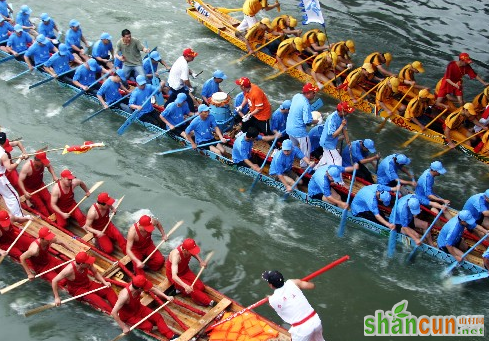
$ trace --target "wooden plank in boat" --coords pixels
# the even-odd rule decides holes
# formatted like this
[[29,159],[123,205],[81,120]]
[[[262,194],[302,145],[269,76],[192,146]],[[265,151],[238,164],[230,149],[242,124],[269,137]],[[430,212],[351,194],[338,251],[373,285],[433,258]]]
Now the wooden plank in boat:
[[104,277],[111,277],[120,270],[119,263],[120,262],[125,265],[129,263],[131,261],[130,257],[126,255],[117,262],[116,262],[110,267],[101,275]]
[[[160,284],[156,286],[159,289],[163,292],[167,290],[171,285],[171,284],[168,279],[165,278]],[[149,295],[145,295],[141,300],[141,303],[146,306],[153,302],[153,298]]]

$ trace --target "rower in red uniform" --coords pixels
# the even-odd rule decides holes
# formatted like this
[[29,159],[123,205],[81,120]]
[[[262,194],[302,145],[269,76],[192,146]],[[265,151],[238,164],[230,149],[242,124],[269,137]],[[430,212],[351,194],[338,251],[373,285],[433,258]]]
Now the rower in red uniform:
[[[52,287],[56,306],[61,306],[61,300],[58,293],[58,282],[65,279],[68,291],[70,295],[75,296],[80,295],[98,288],[105,286],[106,288],[87,295],[80,299],[86,301],[95,306],[102,309],[107,313],[111,312],[117,300],[117,295],[111,287],[110,283],[106,281],[93,265],[95,261],[95,257],[89,256],[86,252],[82,251],[77,254],[74,262],[68,264],[52,281]],[[90,271],[99,283],[92,281],[88,276]]]
[[204,306],[214,306],[215,302],[204,292],[205,288],[204,284],[199,278],[193,286],[191,286],[196,276],[190,269],[188,265],[193,255],[199,262],[201,267],[206,267],[207,264],[203,261],[199,255],[200,249],[192,238],[184,239],[184,242],[175,249],[170,252],[166,265],[166,276],[175,287],[178,290],[185,296],[189,295],[195,303]]
[[57,225],[63,228],[67,226],[67,221],[70,217],[74,218],[78,223],[80,227],[85,225],[86,218],[78,207],[70,215],[69,212],[76,206],[77,202],[74,199],[74,190],[78,185],[84,190],[87,197],[90,196],[89,190],[84,182],[74,177],[74,175],[67,168],[61,172],[61,179],[56,186],[53,187],[51,195],[51,205],[56,215],[56,221]]
[[[95,237],[100,249],[107,254],[111,254],[114,250],[113,242],[116,242],[124,253],[126,252],[126,247],[127,241],[115,225],[111,221],[109,224],[109,212],[112,211],[115,215],[116,209],[112,206],[116,199],[111,198],[106,192],[103,192],[98,195],[97,202],[92,205],[88,211],[84,228],[87,232],[92,233]],[[102,232],[107,225],[107,229],[102,234]]]
[[[8,140],[6,135],[4,132],[0,132],[0,145],[5,151],[11,164],[12,162],[12,157],[11,152],[13,151],[13,147],[18,147],[21,152],[22,159],[27,159],[27,153],[21,141],[14,141],[12,142]],[[15,188],[18,193],[20,189],[18,183],[19,174],[16,168],[11,170],[7,170],[5,174],[11,185]]]
[[139,219],[140,220],[128,229],[126,252],[131,259],[135,267],[136,274],[144,274],[143,269],[145,265],[152,271],[157,271],[163,267],[165,259],[159,250],[156,251],[144,265],[143,260],[152,253],[155,248],[152,238],[152,232],[156,226],[160,230],[163,241],[168,239],[161,224],[157,219],[144,215]]
[[[54,233],[51,232],[48,227],[42,227],[37,235],[40,237],[32,242],[27,250],[20,257],[21,263],[29,279],[33,280],[35,276],[33,272],[40,273],[48,270],[58,265],[63,264],[61,260],[56,258],[49,253],[49,249],[52,244],[59,244],[68,250],[72,250],[65,243],[60,240],[58,241]],[[51,281],[61,271],[60,267],[42,276],[42,278]],[[29,260],[32,270],[28,267],[27,260]]]
[[58,180],[53,168],[45,152],[36,152],[34,159],[24,163],[19,175],[19,186],[26,199],[30,201],[36,210],[43,216],[47,217],[54,212],[51,206],[51,195],[46,187],[41,191],[33,195],[31,193],[45,186],[43,179],[45,166],[51,174],[54,182]]
[[[129,324],[134,325],[153,312],[153,310],[141,304],[140,299],[143,291],[150,291],[168,301],[172,301],[174,297],[169,297],[156,287],[142,275],[138,275],[133,278],[132,282],[120,291],[117,302],[112,310],[111,314],[126,335],[130,330]],[[148,332],[152,331],[154,325],[156,325],[160,333],[170,340],[176,340],[179,336],[169,329],[160,313],[155,313],[143,323],[138,326],[138,329]]]
[[[6,255],[6,251],[12,244],[17,237],[19,233],[18,229],[11,223],[14,221],[20,222],[20,219],[15,217],[10,217],[7,211],[3,210],[0,210],[0,256]],[[24,233],[15,244],[9,253],[14,258],[18,259],[22,253],[26,251],[34,240],[35,239]]]

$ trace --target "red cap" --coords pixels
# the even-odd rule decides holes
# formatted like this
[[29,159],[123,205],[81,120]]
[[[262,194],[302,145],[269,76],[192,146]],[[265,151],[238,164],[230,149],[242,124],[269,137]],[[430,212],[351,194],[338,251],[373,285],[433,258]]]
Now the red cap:
[[188,57],[192,57],[194,58],[199,54],[191,49],[192,48],[188,48],[183,51],[183,56]]
[[462,61],[463,61],[470,64],[471,62],[472,64],[472,59],[471,61],[469,54],[464,52],[459,54],[459,60]]
[[337,105],[337,109],[339,112],[341,111],[345,112],[350,113],[354,112],[355,109],[352,107],[346,102],[341,102]]
[[246,77],[242,77],[238,79],[235,82],[237,85],[247,87],[251,87],[251,81]]
[[153,286],[153,285],[149,280],[148,281],[144,275],[138,275],[134,277],[133,278],[132,283],[133,287],[140,288],[141,288],[146,291],[150,290]]
[[6,152],[10,153],[13,149],[13,147],[9,144],[9,140],[7,138],[3,146],[2,147],[5,151]]
[[78,253],[75,258],[75,261],[80,264],[88,264],[93,265],[96,259],[96,258],[92,256],[89,256],[86,252],[82,251]]
[[151,232],[153,231],[155,227],[154,226],[151,222],[151,217],[147,216],[148,215],[143,215],[139,220],[139,225],[143,227],[146,232]]
[[9,226],[11,222],[10,219],[10,217],[7,211],[3,210],[1,210],[0,213],[0,226],[5,228]]
[[70,170],[66,169],[62,171],[60,175],[61,175],[61,177],[69,179],[75,179],[75,177],[71,172]]
[[99,203],[106,204],[110,206],[111,205],[115,202],[115,199],[110,197],[107,192],[103,192],[99,194],[97,200]]
[[51,232],[49,228],[47,227],[42,227],[39,231],[38,235],[40,237],[38,238],[44,239],[49,241],[53,239],[55,236],[55,234]]
[[190,238],[188,238],[184,240],[182,244],[182,248],[186,250],[192,255],[197,255],[200,251],[200,249],[196,244],[194,240]]
[[35,157],[37,159],[41,162],[42,162],[42,164],[46,166],[50,164],[50,162],[46,155],[46,153],[44,152],[38,151],[40,152],[36,152]]
[[312,83],[308,83],[304,85],[302,91],[303,93],[314,92],[318,92],[319,90],[319,88],[314,86]]

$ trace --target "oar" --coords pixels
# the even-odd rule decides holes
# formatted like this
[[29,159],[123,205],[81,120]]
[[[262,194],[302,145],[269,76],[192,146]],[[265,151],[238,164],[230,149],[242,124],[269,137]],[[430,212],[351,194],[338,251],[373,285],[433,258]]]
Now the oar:
[[356,176],[357,169],[355,168],[354,168],[351,181],[349,190],[346,203],[347,203],[347,207],[343,210],[341,219],[337,234],[339,237],[343,237],[345,231],[347,219],[348,211],[349,207],[350,199],[353,189]]
[[[422,134],[421,130],[420,132],[416,132],[416,134],[408,140],[401,145],[402,148],[404,148],[408,146],[410,144],[417,138]],[[432,125],[435,122],[449,109],[445,109],[431,121],[426,125],[425,124],[425,129]]]
[[285,70],[283,70],[279,72],[264,78],[264,81],[270,80],[275,78],[294,68],[299,65],[304,63],[309,60],[317,56],[313,55],[289,67]]
[[[443,213],[443,209],[440,209],[440,210],[427,230],[426,230],[421,239],[420,242],[423,242],[424,240],[428,235],[435,224],[442,214]],[[413,262],[415,259],[415,257],[417,250],[419,247],[420,246],[416,245],[415,246],[409,255],[407,259],[407,262]],[[448,205],[444,205],[445,207]]]
[[[43,151],[47,153],[48,152],[63,150],[64,150],[65,147],[59,147],[61,148],[56,148],[45,150]],[[24,154],[27,156],[34,156],[39,152],[35,152],[33,153]],[[22,155],[20,155],[18,156],[14,157],[10,160],[14,160],[22,157]]]
[[15,59],[15,58],[24,54],[28,51],[26,50],[22,52],[21,52],[16,55],[11,55],[0,60],[0,64],[1,64],[10,60]]
[[[130,327],[129,332],[135,329],[140,325],[150,318],[152,316],[158,312],[172,301],[168,301],[153,311],[134,325]],[[110,341],[116,341],[122,338],[127,335],[127,334],[123,332],[113,339]]]
[[[239,311],[224,319],[223,319],[216,323],[210,326],[206,330],[207,332],[222,324],[231,320],[238,316],[239,316],[250,310],[251,310],[267,302],[269,297],[266,297],[261,300]],[[346,255],[318,270],[301,279],[304,281],[308,281],[331,269],[344,262],[351,258],[347,255]]]
[[[191,285],[191,287],[193,287],[201,275],[204,269],[205,268],[201,266],[201,267],[197,275]],[[214,253],[214,251],[211,251],[207,256],[204,261],[206,263],[211,259]]]
[[[12,77],[7,79],[6,82],[12,81],[13,80],[21,76],[30,72],[32,71],[30,70],[32,69],[28,69]],[[36,65],[32,70],[36,70],[40,67],[44,65],[47,61],[46,62]]]
[[324,87],[328,85],[333,82],[333,81],[337,79],[347,71],[349,71],[349,69],[346,69],[340,72],[340,73],[330,80],[323,84],[322,84]]
[[312,166],[308,166],[298,178],[293,184],[291,187],[291,191],[290,192],[286,192],[282,198],[282,201],[285,201],[288,197],[290,194],[298,184],[303,177],[309,172]]
[[[68,213],[70,215],[75,211],[82,202],[88,198],[88,197],[86,194]],[[93,192],[105,182],[103,181],[98,181],[100,182],[96,182],[89,190],[90,194],[95,193]]]
[[80,89],[80,91],[74,96],[68,100],[64,103],[63,103],[62,107],[66,107],[69,105],[84,94],[91,88],[95,85],[100,81],[104,79],[109,76],[109,73],[105,73],[98,79],[88,86],[89,87],[85,90]]
[[362,100],[369,94],[378,87],[380,83],[378,83],[374,86],[364,94],[360,97],[356,100],[358,101],[361,101]]
[[[388,241],[387,256],[388,258],[392,258],[395,252],[396,241],[397,235],[396,227],[390,231],[389,239]],[[397,207],[399,195],[400,187],[400,182],[398,179],[397,185],[398,189],[397,187],[395,202],[392,211],[394,224],[395,226],[395,220],[397,213]]]
[[[50,183],[38,189],[31,193],[30,194],[31,196],[38,193],[54,184],[55,183],[59,181],[58,179],[57,181],[53,181]],[[21,203],[26,201],[25,195],[22,195],[20,198]]]
[[1,256],[0,257],[0,264],[1,264],[6,256],[10,252],[22,235],[30,225],[32,222],[33,221],[28,221],[27,223],[19,233],[13,242],[6,251],[5,255]]
[[[192,146],[188,146],[183,148],[172,150],[164,152],[156,153],[156,155],[166,155],[178,152],[194,149],[193,148]],[[222,142],[219,140],[217,140],[212,142],[201,144],[202,145],[197,145],[197,148],[199,148],[217,144]]]
[[456,285],[481,279],[489,277],[489,272],[486,271],[486,272],[470,275],[453,277],[452,276],[450,280],[451,284]]
[[[273,150],[276,143],[279,137],[279,135],[277,135],[274,139],[272,144],[262,164],[260,168],[260,172],[256,175],[254,180],[247,193],[251,195],[251,193],[254,187],[258,181],[261,175],[261,172],[265,166],[268,158]],[[285,130],[281,132],[280,131],[280,135],[284,133],[286,131]]]
[[[31,281],[27,278],[22,280],[8,286],[0,290],[0,294],[4,294],[24,284],[29,281]],[[73,259],[71,259],[67,261],[54,267],[47,270],[36,275],[35,276],[34,278],[38,278],[58,268],[68,264],[69,263],[73,261]]]
[[174,128],[165,130],[143,142],[142,143],[142,144],[146,144],[164,135],[177,127],[178,127],[184,124],[198,116],[199,115],[194,115],[189,117],[183,121],[175,125],[174,124]]
[[[144,259],[142,263],[145,264],[158,249],[166,240],[163,239],[148,256]],[[168,231],[167,237],[168,237],[182,225],[184,221],[182,220],[178,222],[177,222],[169,232]]]
[[[159,88],[160,86],[160,82],[158,78],[154,76],[154,68],[150,57],[148,53],[147,59],[148,58],[151,69],[152,75],[152,85]],[[161,93],[157,93],[155,96],[157,104],[159,105],[163,105],[163,101],[164,103],[163,97]],[[146,49],[150,49],[148,47],[147,41],[144,42]]]
[[97,111],[93,114],[86,118],[81,121],[81,123],[83,123],[89,120],[103,112],[103,111],[112,107],[121,102],[125,99],[129,97],[132,94],[130,93],[127,94],[118,100],[111,104],[106,108],[105,107]]
[[280,38],[281,38],[281,36],[277,36],[266,43],[262,45],[252,52],[250,52],[247,54],[235,60],[230,62],[229,65],[232,65],[238,63],[242,61],[248,57],[254,54],[274,41]]
[[460,142],[456,144],[454,148],[449,148],[442,151],[438,153],[432,155],[431,158],[436,158],[442,155],[443,155],[453,149],[469,140],[482,133],[486,132],[486,130],[480,130],[480,131],[468,137]]
[[48,78],[33,84],[29,86],[29,90],[30,89],[37,87],[50,81],[65,75],[71,72],[76,71],[76,68],[74,68],[60,74],[55,77],[51,76]]
[[402,103],[402,102],[414,86],[414,84],[413,84],[398,102],[392,110],[391,109],[392,114],[385,117],[384,121],[381,124],[377,129],[376,132],[379,133],[384,127],[389,118],[393,115],[395,115],[395,112],[397,109]]
[[[120,135],[122,135],[127,129],[138,117],[140,110],[135,110],[126,120],[122,126],[116,132]],[[160,91],[160,88],[158,88],[153,91],[153,93],[142,103],[141,107],[144,107],[148,101],[150,101],[153,96],[159,91]]]
[[489,237],[489,234],[487,234],[484,236],[467,251],[462,255],[460,263],[457,261],[454,262],[443,271],[442,276],[443,277],[444,277],[448,276],[451,272],[452,271],[463,261],[465,257],[469,254],[480,244],[488,237]]
[[[33,309],[28,311],[23,316],[28,317],[41,312],[57,306],[53,303],[51,303]],[[106,286],[103,286],[92,290],[67,299],[61,301],[61,305],[69,302],[73,300],[75,300],[93,293],[107,288]]]
[[236,8],[232,9],[224,8],[218,7],[220,8],[214,8],[218,11],[224,14],[227,14],[233,12],[238,12],[244,10],[241,8]]
[[[105,233],[105,232],[112,220],[115,215],[115,212],[112,212],[107,223],[103,229],[101,230],[102,234]],[[90,242],[93,237],[94,237],[93,233],[87,233],[82,239],[87,242]],[[125,195],[118,200],[116,205],[113,210],[117,210],[119,206],[123,200],[125,196]]]

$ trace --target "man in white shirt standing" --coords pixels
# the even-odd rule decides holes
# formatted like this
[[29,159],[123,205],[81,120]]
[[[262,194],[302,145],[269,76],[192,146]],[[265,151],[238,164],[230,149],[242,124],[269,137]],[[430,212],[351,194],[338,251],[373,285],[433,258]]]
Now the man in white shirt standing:
[[19,157],[15,163],[11,163],[5,151],[2,147],[6,141],[6,137],[5,133],[1,132],[0,135],[0,196],[2,196],[5,203],[8,209],[13,216],[18,217],[23,217],[24,215],[21,208],[19,196],[17,192],[14,188],[10,183],[6,176],[6,171],[11,171],[15,169],[26,156]]
[[262,274],[262,278],[267,281],[270,287],[274,289],[274,293],[269,298],[269,303],[281,318],[287,323],[291,325],[289,331],[292,341],[324,341],[322,333],[322,325],[319,317],[300,289],[314,289],[316,284],[298,279],[290,279],[285,282],[283,276],[279,271],[273,271],[266,271]]
[[189,108],[191,112],[196,112],[195,107],[192,99],[188,92],[193,92],[193,88],[190,82],[189,77],[190,73],[195,79],[198,75],[194,73],[188,68],[188,63],[193,61],[198,54],[190,48],[188,48],[183,51],[183,55],[178,58],[172,66],[169,73],[168,79],[168,83],[171,89],[170,95],[165,105],[174,102],[176,98],[179,93],[185,93],[187,96],[187,101]]

